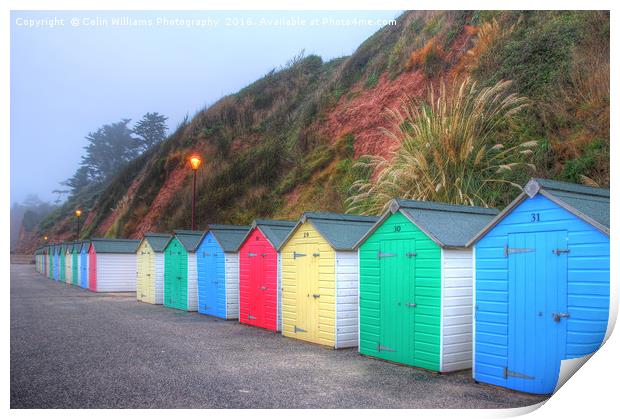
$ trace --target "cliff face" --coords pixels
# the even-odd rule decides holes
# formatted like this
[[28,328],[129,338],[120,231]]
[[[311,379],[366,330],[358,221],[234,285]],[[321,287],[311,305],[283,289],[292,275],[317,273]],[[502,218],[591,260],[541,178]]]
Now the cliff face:
[[[46,233],[54,240],[71,239],[73,229],[72,208],[79,205],[85,210],[83,236],[139,237],[147,231],[163,231],[189,227],[191,210],[191,175],[186,158],[193,152],[201,153],[205,161],[198,173],[198,228],[214,222],[248,223],[255,217],[296,217],[306,210],[343,211],[352,181],[371,174],[359,172],[353,164],[364,155],[386,155],[394,143],[380,130],[387,125],[386,110],[398,108],[403,100],[422,96],[437,81],[469,76],[483,84],[503,79],[515,80],[516,92],[529,97],[534,105],[524,120],[519,135],[539,141],[543,147],[537,162],[537,175],[578,182],[584,175],[603,186],[609,185],[609,14],[594,12],[440,12],[405,12],[393,26],[386,26],[363,43],[352,56],[325,62],[318,56],[297,57],[285,68],[270,73],[235,94],[227,96],[184,123],[162,144],[135,160],[106,185],[96,185],[70,198],[67,203],[39,225],[38,235]],[[586,62],[598,63],[599,70],[587,71]],[[32,247],[32,241],[24,235],[22,248]]]

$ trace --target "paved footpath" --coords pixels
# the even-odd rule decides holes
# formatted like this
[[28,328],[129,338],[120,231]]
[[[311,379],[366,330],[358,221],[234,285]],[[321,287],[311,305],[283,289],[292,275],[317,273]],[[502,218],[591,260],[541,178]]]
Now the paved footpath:
[[541,398],[474,383],[468,371],[453,374],[439,375],[360,356],[354,349],[334,351],[280,336],[267,331],[209,317],[136,302],[133,294],[97,294],[72,286],[52,281],[36,273],[32,265],[11,265],[11,408],[24,408],[334,408],[497,408],[525,406],[540,402]]

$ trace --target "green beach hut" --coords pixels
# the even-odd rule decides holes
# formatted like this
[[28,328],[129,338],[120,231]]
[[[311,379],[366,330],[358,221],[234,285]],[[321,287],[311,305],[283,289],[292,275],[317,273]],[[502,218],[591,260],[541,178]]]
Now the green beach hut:
[[66,243],[62,243],[58,246],[59,264],[59,281],[65,282],[66,280],[66,258],[65,256],[67,245]]
[[48,245],[47,244],[46,249],[47,265],[46,263],[47,270],[46,274],[48,278],[53,279],[53,263],[54,257],[53,253],[54,247],[53,245]]
[[174,235],[170,240],[164,250],[164,306],[180,310],[189,311],[197,311],[198,307],[197,300],[197,264],[196,251],[204,235],[204,231],[178,230],[174,230]]
[[434,371],[445,372],[471,368],[472,360],[472,273],[473,262],[471,249],[466,248],[466,243],[499,213],[495,209],[396,199],[390,203],[389,209],[368,233],[355,245],[359,250],[359,308],[359,350],[361,354]]
[[72,272],[72,284],[80,286],[79,275],[79,257],[82,245],[82,242],[77,242],[73,244],[71,256],[72,260],[71,268]]

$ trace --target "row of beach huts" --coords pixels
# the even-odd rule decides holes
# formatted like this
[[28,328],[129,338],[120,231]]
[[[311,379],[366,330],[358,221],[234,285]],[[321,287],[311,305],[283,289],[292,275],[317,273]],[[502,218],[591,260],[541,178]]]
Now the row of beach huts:
[[360,354],[442,373],[472,368],[474,380],[530,393],[551,394],[557,385],[561,361],[591,354],[601,346],[607,329],[610,298],[609,190],[541,179],[531,179],[523,189],[523,193],[504,210],[395,199],[382,217],[307,212],[297,221],[256,220],[249,226],[211,224],[206,231],[175,230],[172,234],[148,233],[140,240],[95,238],[84,241],[46,245],[36,250],[36,270],[52,279],[76,285],[94,292],[135,292],[138,301],[209,315],[275,331],[285,336],[334,348],[358,347]]

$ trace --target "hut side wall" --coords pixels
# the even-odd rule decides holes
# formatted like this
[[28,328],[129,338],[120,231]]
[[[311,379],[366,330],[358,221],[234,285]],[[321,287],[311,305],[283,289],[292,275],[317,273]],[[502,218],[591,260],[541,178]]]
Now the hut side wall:
[[235,252],[227,252],[224,254],[225,262],[225,287],[226,309],[226,319],[239,319],[239,254]]
[[104,253],[99,253],[97,256],[97,292],[131,292],[136,290],[136,284],[135,280],[136,270],[136,258],[134,253],[126,254]]
[[336,274],[336,302],[335,306],[336,314],[336,348],[356,347],[358,344],[358,307],[359,293],[358,278],[359,274],[358,255],[356,251],[337,251],[335,268]]
[[472,269],[473,265],[471,249],[461,250],[442,249],[442,336],[442,346],[441,371],[446,372],[472,368],[472,317],[473,309],[472,290],[473,274]]

